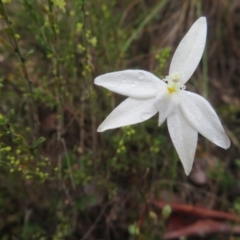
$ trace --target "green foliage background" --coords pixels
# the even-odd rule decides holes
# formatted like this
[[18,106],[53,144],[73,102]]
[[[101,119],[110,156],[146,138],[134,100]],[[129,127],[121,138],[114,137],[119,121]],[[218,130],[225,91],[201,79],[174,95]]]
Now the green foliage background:
[[[239,211],[240,137],[240,102],[239,67],[240,63],[239,6],[238,1],[164,0],[68,0],[30,0],[8,1],[0,0],[0,82],[1,86],[0,107],[0,239],[107,239],[162,239],[165,231],[165,217],[158,221],[154,208],[144,219],[144,223],[140,226],[136,224],[142,213],[148,199],[160,199],[170,202],[180,198],[182,202],[225,210],[233,209]],[[116,105],[122,101],[123,97],[93,85],[94,78],[98,75],[117,70],[128,69],[144,69],[153,73],[162,78],[168,73],[168,65],[177,45],[194,21],[201,15],[206,15],[208,22],[208,42],[201,64],[186,87],[208,98],[217,111],[232,142],[231,148],[226,151],[214,146],[200,136],[192,177],[186,177],[167,131],[166,125],[157,128],[157,116],[143,123],[105,132],[100,134],[96,132],[98,126]],[[207,180],[202,185],[193,173],[199,173],[199,167]]]

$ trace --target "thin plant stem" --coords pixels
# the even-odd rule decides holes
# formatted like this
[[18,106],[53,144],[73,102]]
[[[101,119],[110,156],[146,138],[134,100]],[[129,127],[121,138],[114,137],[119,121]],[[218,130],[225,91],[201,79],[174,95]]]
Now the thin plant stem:
[[[80,113],[80,133],[79,131],[80,137],[80,148],[82,153],[84,153],[84,147],[85,131],[84,127],[85,115],[85,103],[86,99],[85,95],[86,93],[86,89],[84,85],[88,85],[82,81],[81,84],[80,88],[81,90],[81,96]],[[85,34],[86,32],[86,27],[85,10],[85,1],[83,0],[81,10],[81,17],[82,19],[84,32],[82,36],[83,36],[83,43],[85,48],[87,53],[87,47],[88,47]]]
[[202,5],[200,0],[195,0],[196,8],[198,17],[202,16]]
[[[208,67],[207,50],[207,44],[206,44],[204,53],[203,54],[202,66],[203,70],[203,96],[206,98],[208,98],[209,94],[209,86],[208,71]],[[198,0],[195,0],[195,1],[196,6],[197,14],[199,17],[202,16],[202,2]],[[207,152],[209,152],[210,144],[209,146],[209,142],[206,138],[205,140],[205,148]]]
[[61,138],[63,130],[63,114],[61,88],[61,78],[59,62],[59,58],[58,39],[58,34],[56,28],[53,9],[53,3],[49,0],[48,0],[49,10],[49,20],[53,35],[53,44],[51,44],[54,58],[53,56],[54,63],[53,61],[54,68],[53,72],[54,74],[55,86],[57,105],[57,141],[61,140]]
[[[48,0],[49,13],[48,16],[50,24],[51,29],[53,34],[53,38],[52,41],[50,40],[51,47],[53,52],[53,71],[54,77],[55,89],[57,105],[57,141],[59,144],[62,139],[63,129],[63,121],[64,123],[63,114],[62,100],[61,87],[61,79],[59,61],[58,37],[58,33],[56,29],[55,17],[54,15],[53,8],[53,4],[51,0]],[[60,153],[58,156],[58,169],[59,167],[58,175],[60,183],[61,185],[62,181],[62,157]]]
[[65,154],[68,167],[71,181],[72,187],[75,191],[76,188],[75,182],[74,180],[71,166],[70,161],[68,154],[65,140],[62,138],[61,140]]
[[81,98],[80,111],[80,147],[82,154],[84,151],[84,147],[85,131],[84,127],[85,113],[85,98],[83,94]]
[[97,218],[96,219],[90,227],[85,234],[81,239],[82,240],[84,240],[89,239],[89,238],[91,234],[97,226],[97,225],[102,218],[104,214],[107,209],[107,207],[111,205],[113,203],[111,202],[107,202],[102,208]]
[[[86,83],[85,83],[87,87],[86,88],[89,93],[90,99],[91,122],[91,129],[92,141],[92,145],[93,159],[96,159],[97,145],[96,128],[96,119],[95,115],[96,110],[95,97],[94,91],[92,85],[93,84],[89,84],[92,80],[91,72],[87,71],[85,73],[85,77]],[[87,32],[87,27],[86,8],[86,2],[87,1],[83,0],[82,5],[82,12],[83,30],[84,30],[83,35],[83,40],[84,46],[86,50],[85,51],[86,65],[88,61],[88,57],[90,49],[90,48],[87,37],[86,38]],[[85,88],[84,90],[82,87],[83,91],[83,95],[86,94]],[[96,165],[97,164],[94,164],[94,168]]]
[[31,128],[33,131],[33,142],[35,142],[39,135],[39,121],[38,117],[37,108],[34,98],[32,85],[32,81],[30,79],[26,65],[26,60],[22,52],[18,42],[14,28],[12,27],[12,23],[9,18],[6,11],[3,3],[2,0],[0,0],[0,5],[3,17],[11,33],[11,38],[14,49],[15,52],[18,57],[21,64],[22,70],[23,75],[27,86],[28,92],[30,99],[29,97],[28,107],[29,105],[30,123]]
[[167,4],[168,0],[162,0],[164,1],[160,1],[152,10],[143,20],[136,29],[137,30],[134,30],[123,46],[121,55],[124,56],[125,53],[128,49],[134,39],[136,39],[137,36],[147,23],[153,19],[166,4]]
[[171,204],[173,197],[174,185],[177,174],[177,168],[178,160],[178,156],[176,152],[174,152],[173,161],[172,172],[171,176],[172,174],[172,179],[170,187],[169,203],[170,204]]

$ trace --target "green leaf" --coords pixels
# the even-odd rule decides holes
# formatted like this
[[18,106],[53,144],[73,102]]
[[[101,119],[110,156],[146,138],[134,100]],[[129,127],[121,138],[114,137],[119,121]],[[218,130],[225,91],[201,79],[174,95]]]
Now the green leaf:
[[14,136],[13,141],[19,144],[21,144],[25,145],[26,142],[24,137],[22,135],[18,134],[14,134]]
[[8,114],[8,119],[10,123],[15,113],[14,109],[11,109]]
[[39,137],[37,141],[33,144],[33,148],[36,148],[42,144],[42,143],[47,139],[43,137]]
[[26,54],[25,57],[27,57],[32,54],[34,53],[34,49],[30,49]]
[[0,117],[0,125],[5,125],[7,123],[7,119],[3,117]]

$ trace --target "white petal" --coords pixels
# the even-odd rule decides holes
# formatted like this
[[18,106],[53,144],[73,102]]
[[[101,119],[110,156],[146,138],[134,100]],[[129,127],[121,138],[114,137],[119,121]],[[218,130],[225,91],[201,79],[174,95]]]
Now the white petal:
[[102,132],[108,129],[111,129],[120,127],[137,123],[142,122],[150,118],[157,113],[157,110],[154,105],[155,99],[156,98],[153,98],[145,100],[141,100],[129,98],[124,101],[111,112],[108,116],[102,123],[97,130],[98,132]]
[[186,121],[179,108],[177,108],[173,114],[169,116],[167,120],[168,128],[170,135],[177,152],[180,159],[183,165],[186,175],[189,175],[190,171],[191,171],[194,158],[197,144],[197,136],[198,134],[196,130]]
[[94,84],[102,86],[114,92],[127,96],[134,98],[143,99],[151,98],[156,96],[158,92],[161,88],[167,86],[164,82],[151,73],[143,70],[124,70],[126,71],[121,71],[109,73],[101,75],[94,79]]
[[226,134],[216,113],[207,100],[197,94],[186,91],[180,91],[180,107],[184,116],[187,120],[192,126],[194,128],[205,137],[217,145],[225,149],[229,148],[230,144],[230,141]]
[[179,98],[177,94],[175,93],[170,94],[166,88],[165,88],[157,95],[155,105],[159,112],[159,118],[158,125],[160,126],[166,119],[170,114],[172,114],[175,109],[179,104]]
[[199,63],[203,53],[205,45],[206,40],[207,28],[206,18],[204,17],[200,17],[192,26],[180,43],[175,52],[172,60],[170,66],[169,75],[177,72],[181,74],[183,84],[184,83],[186,83],[192,75]]

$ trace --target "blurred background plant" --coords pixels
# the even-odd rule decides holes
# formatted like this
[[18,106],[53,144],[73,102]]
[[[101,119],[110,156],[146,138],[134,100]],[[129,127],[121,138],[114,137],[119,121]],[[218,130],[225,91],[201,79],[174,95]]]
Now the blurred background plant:
[[[119,240],[124,239],[172,239],[165,236],[167,219],[171,212],[169,205],[159,213],[148,205],[148,199],[159,199],[168,203],[175,202],[187,203],[192,205],[239,213],[240,175],[239,157],[240,145],[240,70],[240,4],[239,0],[225,1],[181,0],[177,1],[163,0],[39,0],[0,0],[0,85],[1,89],[0,100],[0,239],[91,239]],[[96,76],[112,71],[126,69],[144,69],[153,73],[162,78],[168,73],[169,62],[176,47],[193,22],[201,15],[207,16],[208,27],[207,47],[202,61],[186,88],[207,97],[217,111],[232,142],[231,148],[225,151],[210,143],[200,136],[192,174],[187,178],[168,135],[166,124],[157,128],[157,116],[143,123],[109,131],[100,134],[96,132],[98,126],[115,106],[122,101],[123,97],[93,85],[93,81]],[[226,234],[217,234],[218,239],[236,239],[231,231]],[[148,215],[141,215],[147,211]]]

